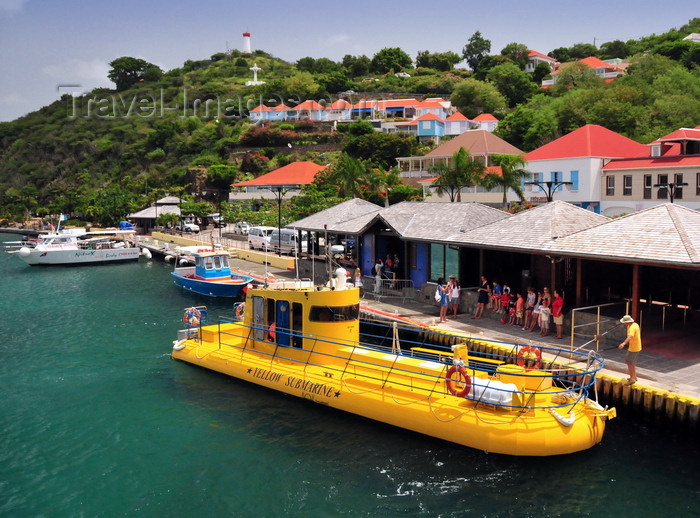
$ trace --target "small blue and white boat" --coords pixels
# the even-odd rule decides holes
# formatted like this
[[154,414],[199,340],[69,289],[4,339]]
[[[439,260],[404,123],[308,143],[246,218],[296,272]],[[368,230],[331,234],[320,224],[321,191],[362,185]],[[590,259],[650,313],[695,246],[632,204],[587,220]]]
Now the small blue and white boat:
[[220,251],[204,252],[191,253],[195,262],[194,266],[177,267],[171,274],[176,284],[187,290],[208,296],[217,297],[238,297],[243,288],[254,280],[252,276],[231,272],[228,253]]

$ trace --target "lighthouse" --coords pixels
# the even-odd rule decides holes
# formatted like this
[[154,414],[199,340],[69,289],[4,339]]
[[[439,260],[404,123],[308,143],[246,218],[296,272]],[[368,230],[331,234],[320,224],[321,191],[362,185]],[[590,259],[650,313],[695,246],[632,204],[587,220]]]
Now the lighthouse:
[[249,54],[251,53],[250,34],[249,32],[244,32],[243,35],[243,48],[242,52],[245,54]]

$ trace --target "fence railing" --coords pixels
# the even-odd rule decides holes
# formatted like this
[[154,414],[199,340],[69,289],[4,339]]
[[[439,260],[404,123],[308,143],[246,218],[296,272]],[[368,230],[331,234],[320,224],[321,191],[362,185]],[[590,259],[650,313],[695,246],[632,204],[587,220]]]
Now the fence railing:
[[372,296],[378,301],[384,298],[401,298],[404,302],[406,298],[413,298],[414,292],[414,288],[413,281],[408,279],[385,278],[377,279],[376,276],[363,276],[362,280],[363,284],[363,297]]

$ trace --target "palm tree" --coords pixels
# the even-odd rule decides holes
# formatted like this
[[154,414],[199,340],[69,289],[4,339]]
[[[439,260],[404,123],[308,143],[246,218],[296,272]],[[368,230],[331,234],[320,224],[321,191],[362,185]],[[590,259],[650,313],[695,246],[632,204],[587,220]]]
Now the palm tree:
[[375,168],[369,170],[366,178],[367,184],[368,195],[375,195],[384,199],[385,208],[389,206],[389,190],[400,182],[398,174],[399,172],[397,168],[393,168],[388,171],[386,171],[381,168]]
[[468,151],[462,147],[453,154],[452,164],[443,163],[432,167],[430,170],[438,175],[432,185],[436,187],[436,191],[440,196],[444,193],[448,194],[451,202],[461,202],[461,192],[462,188],[470,186],[480,185],[485,177],[486,167],[479,161],[472,159]]
[[520,200],[524,202],[525,198],[521,185],[522,180],[530,179],[530,172],[525,169],[526,162],[521,155],[502,154],[492,155],[493,164],[501,167],[501,174],[492,173],[487,175],[484,179],[484,186],[490,190],[498,186],[503,187],[503,197],[502,202],[504,210],[507,206],[507,192],[509,188],[515,191]]
[[360,160],[353,158],[346,153],[343,153],[338,161],[330,170],[327,179],[328,182],[337,186],[338,192],[338,196],[342,198],[349,196],[358,197],[361,193],[369,175],[369,168]]

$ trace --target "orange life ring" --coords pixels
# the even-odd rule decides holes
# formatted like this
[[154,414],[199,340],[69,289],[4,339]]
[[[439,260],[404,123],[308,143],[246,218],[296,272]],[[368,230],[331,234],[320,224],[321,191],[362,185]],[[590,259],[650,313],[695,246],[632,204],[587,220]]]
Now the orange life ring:
[[276,323],[273,322],[269,327],[268,332],[268,340],[271,342],[275,342]]
[[186,309],[183,317],[183,321],[186,326],[193,327],[199,325],[201,318],[201,312],[196,308],[192,307]]
[[244,302],[242,303],[236,304],[234,310],[234,315],[236,320],[243,320],[244,316],[245,304]]
[[[542,360],[541,353],[540,349],[534,346],[526,346],[521,348],[518,354],[517,364],[522,367],[525,367],[526,370],[541,369],[542,367]],[[526,365],[526,361],[528,362],[534,359],[535,360],[533,366]]]
[[[453,365],[448,369],[447,374],[446,385],[450,393],[458,397],[465,397],[469,394],[472,385],[471,380],[465,368],[463,367],[458,367]],[[452,379],[452,375],[457,371],[463,379],[465,384],[464,388],[458,391],[456,384],[458,378]]]

